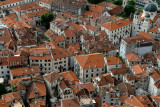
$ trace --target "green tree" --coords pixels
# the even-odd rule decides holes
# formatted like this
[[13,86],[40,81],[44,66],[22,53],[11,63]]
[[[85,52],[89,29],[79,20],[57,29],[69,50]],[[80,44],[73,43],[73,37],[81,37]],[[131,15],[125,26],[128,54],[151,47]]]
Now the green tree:
[[134,6],[130,5],[126,5],[124,9],[124,13],[126,17],[129,17],[131,13],[135,13],[136,10]]
[[160,0],[158,0],[157,3],[160,4]]
[[117,5],[122,5],[123,0],[115,0],[113,3]]
[[45,27],[47,29],[49,29],[50,25],[50,22],[54,20],[53,19],[56,17],[52,14],[54,13],[48,12],[50,13],[46,13],[42,15],[41,14],[40,20],[41,21],[39,21],[41,25]]
[[89,7],[90,6],[86,5],[86,10],[89,11]]
[[136,6],[134,5],[136,4],[134,0],[130,0],[132,1],[129,1],[128,5]]
[[6,90],[4,85],[2,84],[0,84],[0,96],[7,93],[7,90]]
[[97,4],[102,2],[106,0],[88,0],[89,3],[93,4]]

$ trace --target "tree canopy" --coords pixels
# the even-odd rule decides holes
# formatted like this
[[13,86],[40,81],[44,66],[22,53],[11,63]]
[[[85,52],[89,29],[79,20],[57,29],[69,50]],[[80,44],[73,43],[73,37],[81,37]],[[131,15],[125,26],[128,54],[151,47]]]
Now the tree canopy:
[[4,85],[2,84],[0,84],[0,96],[7,93],[7,90],[6,90]]
[[46,28],[47,29],[49,29],[50,25],[50,22],[54,20],[53,19],[56,17],[52,14],[54,13],[48,12],[50,13],[46,13],[42,15],[41,14],[40,20],[40,24]]
[[89,3],[96,4],[100,3],[106,0],[88,0]]
[[134,5],[136,4],[134,0],[130,0],[132,1],[129,1],[128,5],[136,6]]
[[129,17],[131,13],[135,13],[136,10],[134,6],[130,5],[126,5],[124,9],[124,12],[127,17]]
[[123,0],[115,0],[113,3],[117,5],[122,5]]

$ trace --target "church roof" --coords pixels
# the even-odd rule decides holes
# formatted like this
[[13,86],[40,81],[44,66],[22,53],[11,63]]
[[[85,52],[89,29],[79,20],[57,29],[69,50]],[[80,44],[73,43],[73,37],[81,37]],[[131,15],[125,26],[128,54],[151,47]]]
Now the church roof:
[[156,12],[157,11],[157,7],[156,4],[152,3],[147,3],[149,4],[145,5],[144,10],[150,12]]

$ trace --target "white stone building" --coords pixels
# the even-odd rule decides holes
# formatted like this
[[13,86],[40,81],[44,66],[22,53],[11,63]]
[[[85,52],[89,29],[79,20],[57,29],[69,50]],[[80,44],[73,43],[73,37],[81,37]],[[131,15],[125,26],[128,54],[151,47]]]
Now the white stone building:
[[148,89],[150,95],[155,96],[159,96],[160,94],[160,74],[159,70],[158,70],[152,68],[150,73],[150,77]]
[[156,26],[157,23],[159,19],[157,12],[157,6],[153,3],[149,3],[144,7],[143,12],[144,13],[135,12],[132,26],[132,36],[136,36],[140,31],[150,32],[148,31],[153,28],[155,26]]
[[0,5],[0,9],[4,9],[14,7],[25,4],[37,1],[35,0],[12,0],[8,2],[8,0],[1,2]]
[[139,55],[140,56],[141,56],[147,53],[151,53],[152,51],[152,43],[151,39],[148,39],[144,37],[140,36],[134,36],[136,37],[132,37],[124,39],[123,39],[120,45],[120,56],[122,56],[122,58],[125,58],[127,53],[133,52]]
[[92,81],[92,77],[97,76],[99,76],[103,74],[104,72],[105,74],[105,66],[104,55],[100,53],[96,53],[92,54],[82,55],[75,57],[74,71],[77,76],[80,80],[82,82],[90,82]]
[[131,36],[131,32],[132,22],[130,19],[118,19],[116,20],[115,20],[111,22],[104,23],[101,27],[101,30],[104,30],[108,36],[109,41],[112,41],[113,44],[120,43],[121,41],[121,39],[130,37]]
[[54,71],[48,74],[45,74],[43,77],[46,85],[47,91],[50,97],[53,98],[55,97],[58,87],[58,80],[61,79],[60,73],[59,75],[56,71]]
[[8,61],[8,58],[6,57],[0,57],[0,78],[4,78],[6,80],[10,79],[10,71],[8,63],[7,59]]

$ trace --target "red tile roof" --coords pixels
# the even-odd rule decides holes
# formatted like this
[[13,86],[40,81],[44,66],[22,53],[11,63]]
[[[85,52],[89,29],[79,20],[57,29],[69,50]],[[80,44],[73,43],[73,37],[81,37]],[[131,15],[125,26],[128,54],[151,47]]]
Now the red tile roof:
[[74,84],[76,81],[79,82],[79,80],[76,76],[72,71],[64,71],[66,72],[61,72],[60,75],[62,75],[63,79],[69,81],[69,83]]
[[55,34],[55,33],[49,29],[44,33],[48,36],[51,37]]
[[106,57],[107,61],[107,65],[113,65],[122,64],[122,62],[120,58],[116,57]]
[[46,103],[45,100],[40,99],[36,99],[34,100],[30,103],[30,107],[46,107]]
[[126,57],[129,62],[134,62],[138,61],[141,62],[143,60],[141,59],[140,58],[136,53],[132,52],[131,52],[127,54]]
[[65,40],[65,39],[64,35],[59,35],[61,36],[54,36],[53,35],[52,40],[57,43],[58,42],[64,42]]
[[102,74],[104,75],[100,76],[93,77],[93,80],[98,84],[96,85],[101,86],[106,85],[110,83],[113,84],[114,82],[114,78],[109,74]]
[[82,55],[75,57],[75,58],[79,64],[83,69],[87,69],[91,68],[92,69],[96,67],[97,68],[103,68],[105,65],[104,59],[104,55],[100,53],[96,53],[92,54]]
[[43,76],[49,83],[50,81],[50,83],[55,81],[59,79],[60,79],[60,74],[57,73],[59,72],[54,71],[48,74],[46,74]]
[[14,69],[11,69],[12,76],[14,77],[28,75],[29,74],[40,73],[40,68],[37,66],[32,66],[30,67],[26,67]]
[[92,4],[88,5],[90,6],[89,10],[90,8],[90,11],[96,12],[100,14],[102,14],[102,13],[105,9],[106,8],[98,5]]
[[113,69],[109,70],[111,71],[113,75],[123,75],[127,73],[126,69],[122,68],[118,68],[120,69]]
[[145,70],[143,66],[141,65],[135,65],[133,66],[132,67],[133,71],[137,74],[140,74],[144,72]]
[[29,88],[27,91],[27,92],[26,96],[27,94],[26,98],[28,99],[32,99],[36,97],[35,94],[38,94],[38,97],[45,97],[46,95],[46,87],[44,83],[34,82]]
[[62,106],[67,107],[80,107],[80,106],[79,102],[77,98],[73,99],[64,99],[60,102],[62,102]]
[[103,27],[111,31],[121,28],[130,24],[132,24],[132,21],[129,19],[124,19],[126,20],[122,19],[117,19],[117,20],[110,22],[108,22],[102,25],[102,27]]
[[158,33],[158,28],[160,28],[160,25],[158,25],[156,26],[149,30],[151,31],[149,32]]
[[0,107],[9,107],[6,101],[1,99],[0,100]]
[[21,100],[20,96],[19,96],[18,92],[13,92],[11,93],[10,93],[2,95],[2,97],[7,103],[12,102],[15,100],[19,100],[17,101]]

